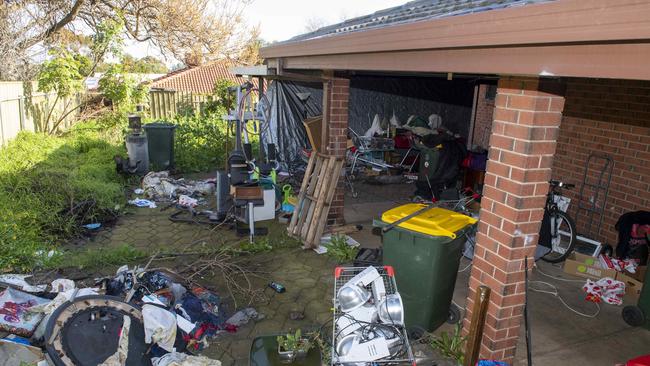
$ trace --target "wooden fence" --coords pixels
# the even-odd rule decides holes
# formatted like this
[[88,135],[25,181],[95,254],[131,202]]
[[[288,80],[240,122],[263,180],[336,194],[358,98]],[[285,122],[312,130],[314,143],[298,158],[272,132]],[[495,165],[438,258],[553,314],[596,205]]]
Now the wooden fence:
[[190,92],[162,90],[154,89],[149,92],[149,107],[150,116],[154,119],[170,119],[177,115],[190,115],[194,113],[199,113],[204,107],[209,100],[209,96]]
[[[4,145],[21,131],[32,131],[36,132],[47,131],[53,127],[53,123],[67,110],[76,107],[80,99],[80,95],[62,99],[56,100],[56,93],[45,93],[37,92],[37,83],[32,81],[24,82],[0,82],[0,143]],[[58,128],[67,128],[78,117],[78,111],[69,114]],[[52,115],[49,126],[45,126],[50,110]]]

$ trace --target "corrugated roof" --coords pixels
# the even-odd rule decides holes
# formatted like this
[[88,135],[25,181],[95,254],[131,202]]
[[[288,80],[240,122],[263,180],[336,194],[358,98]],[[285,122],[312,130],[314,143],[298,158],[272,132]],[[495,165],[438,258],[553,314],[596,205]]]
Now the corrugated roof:
[[[231,68],[237,66],[235,63],[229,60],[221,60],[198,66],[188,67],[171,72],[162,77],[153,80],[149,85],[150,88],[191,92],[206,94],[212,93],[216,82],[223,79],[228,80],[238,85],[242,84],[248,80],[230,73]],[[257,86],[257,82],[253,79],[253,83]]]
[[360,31],[413,22],[462,15],[537,3],[551,2],[555,0],[415,0],[399,6],[381,10],[371,14],[347,20],[343,22],[321,28],[315,31],[297,36],[285,42],[293,42]]

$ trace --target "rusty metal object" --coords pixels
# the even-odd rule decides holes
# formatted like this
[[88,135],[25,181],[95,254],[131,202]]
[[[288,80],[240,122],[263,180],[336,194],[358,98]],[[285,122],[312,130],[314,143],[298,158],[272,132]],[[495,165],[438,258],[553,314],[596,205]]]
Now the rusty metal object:
[[483,332],[489,301],[491,289],[486,286],[479,286],[475,295],[471,321],[467,338],[467,343],[464,361],[464,366],[471,366],[475,365],[479,357]]

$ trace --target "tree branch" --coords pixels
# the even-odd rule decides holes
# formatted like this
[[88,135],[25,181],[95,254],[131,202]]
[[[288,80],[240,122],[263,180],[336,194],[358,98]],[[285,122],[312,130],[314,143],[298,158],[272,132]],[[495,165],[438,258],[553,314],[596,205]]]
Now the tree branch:
[[69,23],[75,19],[85,1],[86,0],[76,0],[71,9],[69,13],[65,15],[62,19],[49,28],[45,33],[45,38],[49,38],[53,34],[57,32],[64,27]]

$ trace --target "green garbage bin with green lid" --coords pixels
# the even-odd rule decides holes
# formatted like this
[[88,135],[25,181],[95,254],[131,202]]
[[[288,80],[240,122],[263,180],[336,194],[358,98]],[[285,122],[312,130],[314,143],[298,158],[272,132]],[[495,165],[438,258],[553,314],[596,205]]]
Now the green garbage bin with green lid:
[[[383,264],[393,266],[404,306],[406,327],[413,330],[417,329],[432,331],[449,319],[452,300],[463,244],[465,240],[465,233],[477,220],[469,216],[445,209],[436,207],[425,211],[418,215],[403,222],[383,233]],[[384,212],[380,221],[375,221],[375,226],[384,226],[393,223],[427,206],[422,204],[407,204]]]
[[150,170],[155,171],[174,169],[174,140],[175,130],[177,126],[173,124],[161,122],[156,122],[144,125],[143,128],[146,134],[148,142],[148,149]]

